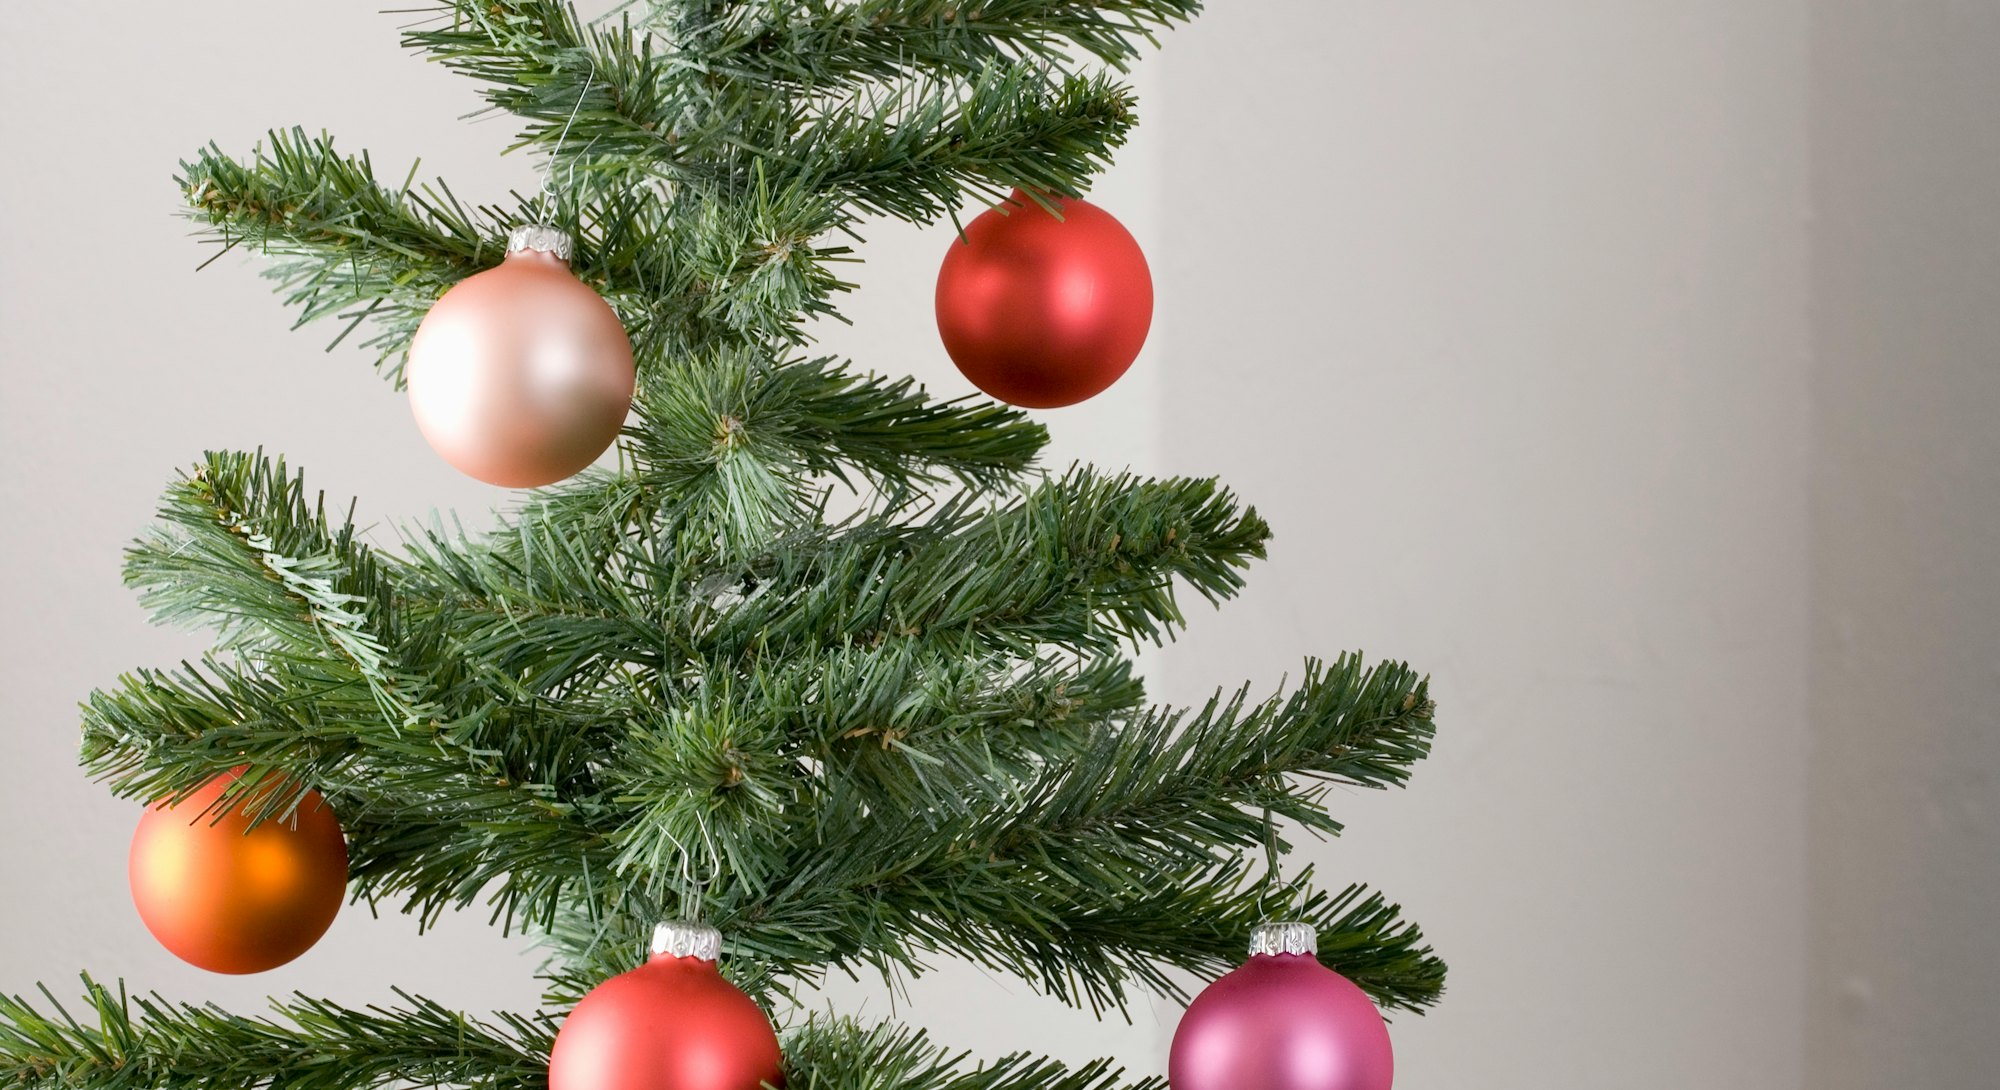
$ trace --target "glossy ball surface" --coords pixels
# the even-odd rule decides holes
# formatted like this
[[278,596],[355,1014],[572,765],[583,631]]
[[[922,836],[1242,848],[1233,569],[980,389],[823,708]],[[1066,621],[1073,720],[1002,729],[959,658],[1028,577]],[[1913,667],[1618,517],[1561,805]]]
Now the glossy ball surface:
[[1306,954],[1258,955],[1204,989],[1188,1007],[1174,1036],[1169,1059],[1170,1090],[1390,1090],[1393,1078],[1393,1057],[1387,1028],[1373,1003],[1360,988]]
[[1010,201],[973,219],[951,244],[937,281],[935,316],[947,352],[966,377],[990,396],[1021,407],[1048,408],[1074,404],[1102,392],[1127,371],[1145,342],[1153,311],[1153,288],[1147,261],[1133,236],[1110,214],[1084,200],[1052,198],[1062,211],[1061,220],[1017,190]]
[[720,975],[714,962],[699,958],[656,955],[640,967],[605,981],[587,994],[564,1020],[551,1053],[548,1090],[756,1090],[764,1084],[783,1085],[779,1042],[768,1018],[755,1002]]
[[232,773],[216,778],[176,806],[151,806],[142,817],[131,844],[128,871],[134,902],[145,925],[163,946],[186,962],[217,973],[242,974],[266,971],[291,961],[314,945],[332,923],[345,897],[348,861],[344,837],[334,813],[317,792],[308,792],[291,819],[272,818],[252,829],[242,801],[217,814],[203,814],[238,776]]
[[506,487],[538,487],[564,480],[589,466],[615,442],[632,403],[636,374],[629,338],[611,306],[572,274],[566,261],[547,252],[526,249],[511,251],[499,266],[471,276],[444,293],[425,316],[411,344],[405,371],[410,403],[421,433],[437,453],[458,470],[485,482]]

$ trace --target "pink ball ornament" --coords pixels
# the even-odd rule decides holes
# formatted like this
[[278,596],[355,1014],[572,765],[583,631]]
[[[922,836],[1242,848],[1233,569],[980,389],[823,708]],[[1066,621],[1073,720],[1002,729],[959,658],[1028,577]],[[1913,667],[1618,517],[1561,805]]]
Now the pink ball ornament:
[[467,475],[502,487],[537,487],[558,482],[586,468],[610,447],[622,428],[633,399],[636,373],[628,336],[610,305],[570,271],[571,237],[549,226],[531,225],[514,230],[501,265],[469,277],[446,292],[426,314],[409,348],[406,377],[411,406],[421,433],[443,459]]
[[1205,988],[1188,1007],[1174,1035],[1169,1062],[1170,1090],[1390,1090],[1393,1077],[1393,1055],[1386,1026],[1372,1002],[1359,987],[1317,961],[1315,929],[1304,922],[1261,925],[1253,931],[1249,961]]

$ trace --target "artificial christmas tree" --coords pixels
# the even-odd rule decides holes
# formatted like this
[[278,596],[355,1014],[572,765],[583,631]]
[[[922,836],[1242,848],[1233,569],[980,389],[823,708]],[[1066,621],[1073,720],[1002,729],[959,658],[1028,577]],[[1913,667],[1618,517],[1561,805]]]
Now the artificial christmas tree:
[[[933,400],[906,379],[878,377],[809,352],[808,320],[834,314],[850,239],[876,214],[929,223],[1016,189],[1074,198],[1134,124],[1132,96],[1099,66],[1123,66],[1155,29],[1192,15],[1196,0],[660,0],[593,25],[559,2],[461,0],[405,31],[408,46],[484,83],[491,105],[520,119],[522,145],[548,154],[558,199],[469,208],[444,186],[388,185],[325,138],[279,132],[247,160],[210,147],[185,164],[179,181],[194,216],[221,242],[259,250],[301,316],[368,324],[386,376],[398,381],[417,326],[446,291],[498,264],[510,232],[547,221],[574,241],[568,269],[616,313],[636,362],[636,396],[617,464],[527,497],[499,530],[481,538],[421,531],[394,554],[366,545],[276,457],[211,453],[168,486],[158,528],[131,548],[125,574],[160,618],[216,628],[218,651],[180,671],[140,671],[89,697],[83,763],[125,798],[178,801],[223,774],[260,788],[216,800],[276,823],[323,798],[345,830],[351,896],[426,919],[483,900],[547,948],[548,1010],[481,1021],[415,997],[363,1011],[298,999],[269,1020],[140,998],[88,983],[95,1025],[19,999],[0,1001],[0,1079],[33,1086],[341,1089],[408,1084],[542,1088],[565,1010],[644,961],[656,924],[683,919],[719,931],[728,985],[777,1018],[787,1087],[1095,1090],[1121,1085],[1118,1071],[1015,1055],[974,1066],[901,1027],[785,1013],[785,1000],[834,968],[915,974],[933,954],[959,955],[1099,1014],[1143,987],[1178,993],[1175,970],[1213,976],[1239,962],[1247,935],[1275,909],[1317,928],[1320,959],[1383,1006],[1420,1010],[1440,994],[1444,966],[1391,905],[1357,886],[1331,894],[1278,871],[1280,824],[1330,836],[1329,787],[1402,784],[1433,732],[1425,681],[1403,664],[1309,663],[1290,690],[1261,700],[1236,689],[1190,711],[1148,704],[1125,651],[1175,633],[1182,595],[1232,596],[1269,530],[1216,481],[1037,470],[1046,430],[1013,407]],[[830,516],[827,489],[850,488],[858,514]]]

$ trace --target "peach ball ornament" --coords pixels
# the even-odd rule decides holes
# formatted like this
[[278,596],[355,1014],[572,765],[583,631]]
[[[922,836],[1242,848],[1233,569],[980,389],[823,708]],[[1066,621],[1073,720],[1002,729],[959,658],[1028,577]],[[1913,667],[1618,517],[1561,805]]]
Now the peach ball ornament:
[[341,826],[323,796],[308,789],[290,817],[272,817],[252,827],[255,793],[217,806],[223,794],[242,774],[241,768],[216,777],[178,804],[157,803],[144,812],[131,843],[128,871],[133,900],[146,927],[164,947],[186,962],[220,974],[249,974],[276,968],[303,954],[326,932],[345,899],[349,862]]
[[546,224],[515,228],[502,263],[454,285],[430,308],[411,343],[405,371],[411,406],[421,433],[443,459],[464,473],[493,485],[522,488],[553,484],[584,470],[612,445],[624,424],[635,390],[635,368],[629,338],[612,308],[569,269],[573,238]]

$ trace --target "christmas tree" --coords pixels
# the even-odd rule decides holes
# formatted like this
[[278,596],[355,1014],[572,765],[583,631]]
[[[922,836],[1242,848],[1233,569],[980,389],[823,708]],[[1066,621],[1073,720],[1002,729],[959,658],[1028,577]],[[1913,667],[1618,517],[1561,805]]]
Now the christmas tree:
[[1422,1010],[1441,994],[1444,965],[1381,895],[1282,871],[1289,836],[1338,834],[1329,789],[1400,785],[1428,748],[1433,716],[1423,677],[1401,664],[1311,660],[1281,693],[1225,688],[1200,708],[1151,705],[1128,655],[1177,631],[1185,598],[1228,599],[1265,546],[1268,526],[1217,482],[1040,468],[1046,428],[1013,406],[934,399],[912,382],[812,354],[810,321],[838,315],[842,267],[871,216],[933,223],[1022,191],[1030,215],[1079,195],[1136,123],[1134,97],[1117,77],[1159,30],[1193,16],[1198,0],[657,0],[594,22],[548,0],[457,0],[404,29],[406,46],[480,82],[492,107],[519,120],[518,147],[547,157],[549,192],[469,206],[443,183],[379,177],[369,159],[297,130],[275,133],[246,158],[210,146],[184,163],[177,182],[205,234],[258,252],[298,317],[362,328],[386,378],[400,385],[417,328],[445,292],[498,262],[510,231],[548,222],[575,240],[569,264],[629,333],[637,385],[614,465],[529,494],[494,532],[413,529],[395,551],[370,545],[276,456],[212,452],[169,484],[155,528],[130,548],[125,575],[160,620],[212,627],[219,642],[201,662],[125,676],[86,701],[82,763],[121,797],[276,835],[337,814],[346,895],[426,921],[478,904],[546,949],[546,1010],[496,1016],[445,1010],[409,980],[380,1008],[295,999],[254,1017],[138,996],[86,979],[84,1004],[0,999],[0,1080],[33,1086],[348,1089],[399,1084],[542,1088],[563,1017],[587,992],[640,965],[661,922],[695,919],[720,931],[723,973],[779,1020],[784,1083],[827,1090],[1099,1090],[1126,1082],[1108,1063],[1071,1067],[1028,1054],[974,1061],[902,1026],[791,1012],[786,1002],[834,971],[916,975],[940,955],[964,958],[1099,1015],[1237,965],[1252,929],[1278,915],[1317,927],[1319,959],[1388,1009]]

